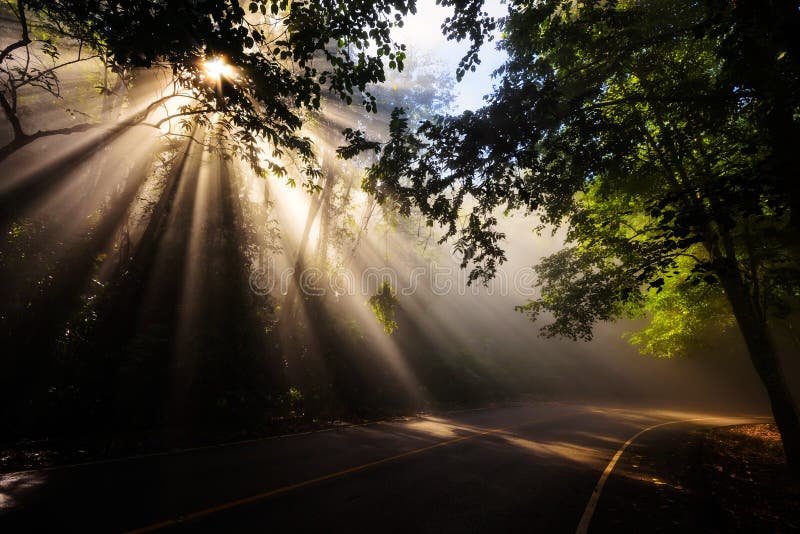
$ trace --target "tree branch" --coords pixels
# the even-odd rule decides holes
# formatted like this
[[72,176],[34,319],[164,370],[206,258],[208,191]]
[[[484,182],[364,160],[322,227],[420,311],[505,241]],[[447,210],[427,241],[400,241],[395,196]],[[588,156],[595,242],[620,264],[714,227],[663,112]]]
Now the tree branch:
[[17,84],[16,89],[32,83],[45,76],[53,72],[66,66],[85,61],[87,61],[102,57],[98,54],[97,54],[81,58],[80,53],[78,58],[55,66],[46,70],[40,72],[35,76],[26,79]]
[[[15,137],[11,142],[0,148],[0,162],[6,159],[14,152],[40,138],[58,135],[68,135],[74,133],[83,132],[103,126],[103,123],[82,123],[73,126],[51,130],[40,130],[33,134],[29,135],[22,134]],[[4,97],[0,102],[5,102]]]
[[11,104],[8,101],[4,93],[0,91],[0,106],[3,110],[12,127],[14,135],[14,140],[25,136],[22,129],[20,121],[13,109]]
[[10,53],[19,48],[27,46],[31,41],[29,36],[25,12],[22,0],[19,0],[18,4],[19,10],[18,16],[22,29],[22,40],[10,44],[4,48],[0,54],[0,63],[4,62]]
[[[19,120],[13,112],[10,105],[4,95],[0,91],[0,106],[5,112],[14,129],[14,139],[0,149],[0,163],[17,150],[40,138],[58,135],[67,135],[86,131],[105,126],[113,126],[102,123],[83,123],[68,127],[49,130],[40,130],[33,134],[28,135],[23,132]],[[156,108],[172,98],[185,96],[178,94],[173,94],[162,97],[150,103],[144,110],[121,122],[118,126],[122,128],[140,125]],[[213,112],[215,109],[201,109],[181,113],[169,116],[155,124],[143,124],[147,126],[158,128],[166,121],[179,116]]]
[[154,124],[147,124],[148,126],[152,126],[155,128],[159,128],[165,123],[175,118],[183,116],[187,116],[200,114],[211,113],[218,111],[212,108],[207,108],[205,109],[199,109],[191,110],[174,114],[163,118]]

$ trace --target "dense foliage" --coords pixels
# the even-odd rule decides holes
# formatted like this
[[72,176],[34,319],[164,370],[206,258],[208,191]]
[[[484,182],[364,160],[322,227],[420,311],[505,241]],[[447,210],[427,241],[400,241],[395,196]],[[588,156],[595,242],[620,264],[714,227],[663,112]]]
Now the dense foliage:
[[[397,379],[376,348],[385,338],[364,295],[356,300],[359,313],[343,313],[336,295],[301,294],[297,277],[290,280],[289,294],[259,290],[251,273],[281,261],[325,273],[361,261],[367,233],[396,215],[367,198],[363,214],[358,196],[363,158],[354,163],[335,159],[339,129],[359,124],[383,131],[386,109],[398,105],[413,107],[418,118],[445,111],[452,94],[439,69],[405,56],[404,46],[391,42],[388,31],[414,10],[414,2],[178,2],[9,1],[2,4],[0,80],[5,115],[0,134],[0,159],[5,169],[0,200],[0,337],[5,353],[0,363],[0,417],[5,422],[1,438],[113,435],[129,442],[149,433],[179,440],[186,436],[255,430],[294,420],[366,415],[411,409],[436,398],[452,402],[505,395],[501,388],[481,383],[477,377],[497,375],[497,365],[473,364],[467,348],[441,342],[416,329],[397,306],[376,307],[393,329],[402,323],[408,339],[398,340],[414,374],[431,387],[432,396]],[[275,196],[282,183],[304,181],[308,211]],[[285,224],[292,217],[304,218],[304,234],[294,243]],[[402,87],[378,85],[391,69],[407,74]],[[463,22],[464,37],[481,18],[472,13]],[[443,364],[459,352],[461,365]],[[278,223],[280,211],[298,208]]]
[[[192,99],[174,115],[201,120],[210,113],[221,112],[226,117],[220,132],[229,138],[228,146],[245,157],[259,171],[263,164],[258,144],[263,140],[269,143],[272,158],[265,161],[273,172],[284,172],[278,160],[286,149],[301,157],[308,173],[314,173],[312,141],[299,134],[304,110],[319,109],[322,90],[327,90],[349,103],[355,98],[371,110],[377,105],[366,85],[385,80],[385,68],[403,69],[404,45],[397,45],[390,39],[390,28],[400,24],[403,16],[415,10],[414,2],[379,1],[356,4],[349,2],[295,2],[272,0],[237,2],[218,0],[191,2],[144,0],[121,4],[89,0],[33,0],[10,7],[22,18],[24,31],[18,43],[20,49],[32,41],[24,23],[25,10],[51,27],[103,55],[114,72],[124,73],[161,65],[171,70],[177,93]],[[220,81],[204,68],[209,61],[224,61],[230,68]]]
[[[520,308],[532,318],[551,315],[554,321],[544,327],[544,334],[591,340],[594,324],[647,310],[655,313],[661,327],[670,322],[697,332],[702,329],[665,314],[686,310],[699,316],[708,294],[723,294],[747,344],[755,367],[767,387],[789,456],[800,464],[800,430],[797,411],[782,376],[767,324],[775,317],[786,317],[800,294],[797,239],[800,216],[797,174],[800,133],[800,57],[796,37],[800,24],[800,7],[796,1],[597,1],[579,2],[553,0],[534,3],[511,2],[501,45],[510,57],[500,72],[499,86],[486,107],[454,117],[442,117],[411,131],[399,112],[394,116],[391,141],[382,150],[380,162],[371,168],[366,187],[381,199],[392,198],[407,210],[416,207],[447,230],[476,279],[491,277],[505,256],[496,223],[499,210],[519,209],[536,212],[544,223],[567,226],[568,247],[538,265],[541,296]],[[678,332],[666,343],[655,341],[656,329],[633,338],[666,355],[686,338]],[[691,306],[664,306],[664,288],[676,298],[692,300]]]
[[[79,422],[169,427],[212,419],[243,422],[267,413],[289,416],[310,405],[319,413],[337,406],[405,405],[408,395],[370,355],[358,324],[336,314],[332,301],[303,293],[296,279],[282,299],[253,292],[247,276],[262,250],[283,255],[289,266],[323,268],[351,262],[379,202],[384,217],[419,214],[454,241],[471,281],[489,280],[506,257],[498,223],[503,211],[535,212],[545,226],[567,226],[567,246],[538,265],[540,296],[519,308],[533,319],[552,317],[543,334],[591,340],[596,322],[649,313],[653,322],[631,338],[648,352],[673,356],[708,328],[738,326],[770,397],[790,460],[800,466],[800,424],[769,332],[776,318],[789,317],[800,293],[798,265],[800,101],[800,6],[793,0],[617,0],[509,2],[500,45],[509,56],[486,107],[456,116],[429,116],[446,111],[446,96],[413,88],[436,81],[423,73],[405,93],[373,86],[407,65],[406,48],[392,41],[390,31],[416,10],[414,0],[333,1],[9,0],[3,4],[16,26],[0,54],[0,103],[7,123],[0,159],[24,156],[23,148],[61,147],[53,137],[102,131],[3,187],[0,204],[3,343],[13,355],[4,362],[1,404],[15,436]],[[276,207],[267,185],[258,204],[250,201],[256,188],[237,168],[242,159],[257,176],[302,177],[310,198],[301,238],[290,246],[273,224]],[[471,43],[456,76],[475,69],[479,50],[499,24],[482,11],[483,0],[441,0],[454,11],[442,28],[446,36]],[[402,325],[406,354],[424,354],[424,333],[402,323],[406,312],[388,283],[367,302],[388,334]],[[356,168],[340,165],[337,156],[372,164],[362,186],[370,196],[362,221],[352,216]],[[65,126],[37,109],[61,106],[72,122]],[[435,382],[452,370],[416,360]],[[388,103],[397,107],[389,117],[369,117]],[[313,226],[320,228],[316,252],[308,252]],[[99,73],[71,70],[91,60]],[[127,154],[138,146],[153,147],[145,156]],[[72,105],[92,99],[91,114]],[[370,377],[380,376],[379,385],[365,393]],[[388,137],[374,134],[388,122]],[[61,94],[66,80],[73,93]]]

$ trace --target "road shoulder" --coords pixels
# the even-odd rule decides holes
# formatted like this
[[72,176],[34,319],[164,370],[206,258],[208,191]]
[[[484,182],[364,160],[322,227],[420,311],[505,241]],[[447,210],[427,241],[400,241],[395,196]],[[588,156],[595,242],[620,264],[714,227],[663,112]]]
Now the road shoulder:
[[706,430],[701,425],[681,424],[657,429],[644,435],[629,447],[618,463],[613,474],[607,483],[588,532],[679,532],[683,533],[720,532],[721,516],[712,499],[702,466],[702,453]]
[[777,429],[774,424],[750,424],[713,429],[707,433],[703,449],[703,461],[704,473],[709,484],[711,495],[720,512],[725,532],[800,532],[800,482],[790,476]]
[[679,425],[662,428],[642,436],[625,453],[618,463],[599,501],[589,532],[655,532],[708,533],[794,532],[800,530],[800,482],[790,476],[774,424],[746,424],[705,429],[695,425]]

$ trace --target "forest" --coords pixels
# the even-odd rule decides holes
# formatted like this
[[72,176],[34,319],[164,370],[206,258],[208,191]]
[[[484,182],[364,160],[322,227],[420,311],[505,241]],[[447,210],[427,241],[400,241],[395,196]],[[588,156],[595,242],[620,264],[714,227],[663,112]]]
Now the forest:
[[[3,0],[0,9],[0,442],[77,439],[109,454],[284,433],[327,424],[526,400],[607,399],[623,402],[676,402],[727,406],[756,399],[773,415],[791,469],[800,470],[800,413],[792,391],[798,392],[800,258],[800,3],[794,0],[506,0],[435,0],[447,16],[433,31],[461,48],[455,63],[445,64],[402,31],[424,5],[414,0]],[[476,107],[459,105],[460,86],[475,76],[490,49],[502,56]]]

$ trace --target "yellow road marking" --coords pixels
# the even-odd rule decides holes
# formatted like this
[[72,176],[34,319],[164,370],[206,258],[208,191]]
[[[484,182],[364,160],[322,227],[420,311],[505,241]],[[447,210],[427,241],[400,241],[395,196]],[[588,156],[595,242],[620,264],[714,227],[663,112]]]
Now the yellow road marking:
[[497,428],[441,442],[395,455],[371,462],[338,471],[300,482],[228,502],[184,515],[174,519],[169,519],[130,531],[129,534],[135,534],[151,532],[230,509],[262,500],[270,497],[363,470],[437,448],[480,437],[501,432],[508,428]]

